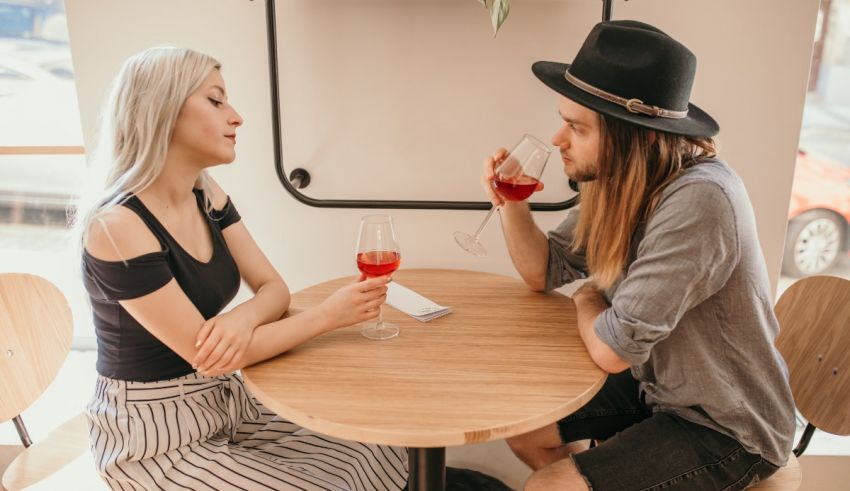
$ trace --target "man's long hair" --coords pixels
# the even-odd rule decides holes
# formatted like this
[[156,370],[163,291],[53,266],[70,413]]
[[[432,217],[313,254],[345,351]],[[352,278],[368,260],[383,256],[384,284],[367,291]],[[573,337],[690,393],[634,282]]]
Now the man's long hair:
[[613,285],[624,272],[635,237],[635,231],[653,212],[664,188],[685,169],[696,164],[700,157],[714,157],[718,151],[712,138],[694,138],[649,130],[623,121],[600,114],[600,146],[597,179],[581,183],[581,189],[579,218],[572,245],[573,251],[585,251],[588,269],[598,287],[605,289]]

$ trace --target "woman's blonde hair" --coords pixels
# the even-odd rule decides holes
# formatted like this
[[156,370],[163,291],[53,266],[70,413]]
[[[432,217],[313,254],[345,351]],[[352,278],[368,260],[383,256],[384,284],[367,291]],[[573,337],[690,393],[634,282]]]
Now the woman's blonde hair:
[[663,189],[678,176],[681,171],[696,164],[698,158],[715,156],[717,152],[716,143],[710,138],[695,138],[657,132],[600,114],[600,142],[598,174],[595,180],[582,183],[581,188],[579,217],[572,245],[573,251],[585,251],[588,269],[598,287],[605,289],[613,285],[623,273],[630,256],[637,227],[645,222],[655,209]]
[[[189,49],[165,46],[150,48],[133,56],[126,61],[115,79],[101,116],[98,146],[95,152],[93,166],[101,172],[99,181],[78,206],[74,222],[83,240],[91,222],[104,212],[122,203],[132,194],[139,193],[153,183],[163,170],[167,151],[179,113],[185,101],[202,83],[213,69],[220,69],[220,63],[212,57]],[[204,191],[207,211],[211,208],[210,195],[206,171],[202,171],[195,185]]]

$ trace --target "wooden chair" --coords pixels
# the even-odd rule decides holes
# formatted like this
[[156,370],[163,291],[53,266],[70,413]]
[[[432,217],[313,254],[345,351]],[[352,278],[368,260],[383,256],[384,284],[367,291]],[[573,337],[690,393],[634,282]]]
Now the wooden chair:
[[797,459],[805,450],[815,430],[820,429],[836,435],[850,435],[850,338],[850,281],[838,277],[814,276],[799,280],[786,290],[776,305],[775,310],[781,328],[776,343],[789,367],[791,388],[797,408],[804,418],[809,422],[790,458],[788,464],[771,477],[749,489],[778,491],[797,490],[802,482],[802,472]]
[[8,467],[3,475],[2,484],[7,490],[30,489],[107,489],[98,475],[89,448],[88,431],[85,415],[80,414],[62,425],[37,444],[32,443],[20,415],[27,408],[33,403],[52,382],[65,360],[70,349],[73,323],[68,303],[59,289],[45,279],[34,275],[6,273],[0,275],[0,380],[0,422],[13,421],[25,448]]

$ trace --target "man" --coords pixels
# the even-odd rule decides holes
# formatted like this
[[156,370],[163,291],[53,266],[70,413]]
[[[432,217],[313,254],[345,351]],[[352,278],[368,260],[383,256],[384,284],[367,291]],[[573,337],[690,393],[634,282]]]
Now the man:
[[[536,471],[526,484],[526,490],[704,490],[741,489],[774,473],[788,459],[794,431],[794,405],[788,384],[786,365],[772,343],[778,331],[765,264],[757,239],[754,215],[742,181],[716,154],[713,137],[720,129],[710,116],[689,102],[697,59],[686,47],[652,26],[634,21],[615,21],[596,24],[571,65],[538,61],[532,68],[537,78],[562,95],[558,109],[564,123],[551,140],[560,150],[566,174],[581,185],[581,202],[548,237],[535,226],[526,202],[505,202],[489,188],[495,167],[507,156],[504,148],[486,161],[482,182],[494,204],[504,204],[501,214],[507,245],[515,267],[532,290],[550,290],[577,279],[592,278],[574,293],[579,332],[594,362],[611,374],[601,391],[582,409],[553,425],[508,440],[514,453]],[[590,438],[601,443],[591,449],[581,443]]]

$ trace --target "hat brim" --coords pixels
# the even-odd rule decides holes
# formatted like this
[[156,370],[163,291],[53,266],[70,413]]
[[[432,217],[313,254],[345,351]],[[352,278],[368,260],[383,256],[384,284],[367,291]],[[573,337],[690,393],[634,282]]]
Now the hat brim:
[[581,105],[597,112],[651,129],[681,135],[695,137],[711,137],[719,133],[719,125],[713,118],[694,104],[688,104],[688,116],[679,119],[660,117],[654,117],[638,113],[632,113],[624,107],[600,98],[579,88],[567,81],[564,75],[570,64],[545,61],[538,61],[532,65],[532,70],[536,77],[546,85],[557,92]]

